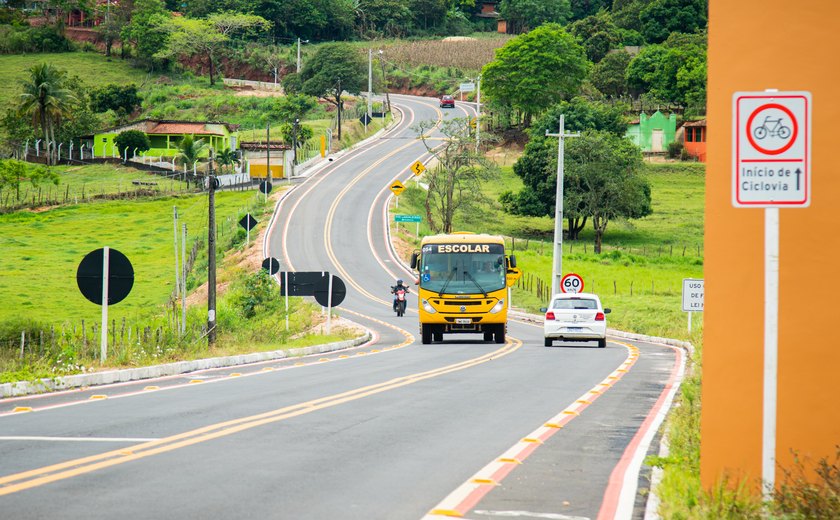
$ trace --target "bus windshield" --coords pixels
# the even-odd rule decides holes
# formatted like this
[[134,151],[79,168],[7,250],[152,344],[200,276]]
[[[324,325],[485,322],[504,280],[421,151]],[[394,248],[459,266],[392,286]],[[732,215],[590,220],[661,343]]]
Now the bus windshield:
[[503,244],[427,244],[423,246],[420,269],[420,284],[421,288],[441,294],[486,294],[506,287],[506,270]]

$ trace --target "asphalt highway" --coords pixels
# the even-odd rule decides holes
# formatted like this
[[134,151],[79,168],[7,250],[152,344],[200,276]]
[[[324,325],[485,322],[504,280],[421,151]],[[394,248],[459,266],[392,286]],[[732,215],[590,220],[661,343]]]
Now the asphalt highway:
[[[402,117],[397,125],[299,182],[278,204],[264,250],[293,271],[328,271],[343,279],[349,294],[336,312],[372,330],[375,339],[361,347],[328,355],[212,371],[132,385],[119,385],[0,403],[0,518],[278,518],[287,519],[554,518],[638,517],[634,461],[645,454],[643,438],[676,379],[680,353],[670,347],[611,339],[604,350],[588,344],[543,347],[541,324],[517,318],[510,322],[507,343],[501,346],[467,335],[447,343],[420,345],[416,310],[399,319],[392,311],[389,289],[395,278],[413,279],[388,245],[386,204],[392,180],[410,181],[412,162],[429,158],[411,126],[422,120],[472,116],[475,110],[463,103],[441,112],[434,99],[391,96]],[[31,413],[13,413],[13,407],[32,407]],[[416,309],[416,298],[409,294],[409,309]]]

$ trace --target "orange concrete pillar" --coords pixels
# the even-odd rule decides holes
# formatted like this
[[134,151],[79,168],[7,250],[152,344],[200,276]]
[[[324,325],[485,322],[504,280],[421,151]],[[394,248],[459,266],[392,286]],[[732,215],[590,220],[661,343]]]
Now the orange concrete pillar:
[[[733,116],[732,97],[735,91],[761,91],[772,87],[781,91],[810,91],[813,100],[812,151],[812,194],[810,208],[780,210],[778,381],[776,457],[779,466],[791,467],[793,449],[813,461],[833,454],[840,441],[840,317],[840,176],[840,147],[836,145],[840,113],[840,74],[836,71],[840,49],[840,2],[829,0],[793,2],[786,0],[709,0],[708,133],[705,250],[705,298],[701,446],[701,479],[707,488],[724,476],[747,479],[758,491],[762,465],[762,424],[764,293],[764,209],[732,207]],[[776,471],[776,483],[783,477]]]

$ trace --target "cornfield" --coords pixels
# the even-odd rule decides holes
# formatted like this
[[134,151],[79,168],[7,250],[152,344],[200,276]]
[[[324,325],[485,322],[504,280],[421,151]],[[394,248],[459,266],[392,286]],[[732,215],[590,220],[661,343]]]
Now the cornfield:
[[456,68],[466,72],[476,72],[495,58],[495,51],[510,40],[510,35],[490,38],[455,40],[432,40],[410,41],[399,43],[386,48],[386,60],[399,65],[414,67],[425,65],[436,67]]

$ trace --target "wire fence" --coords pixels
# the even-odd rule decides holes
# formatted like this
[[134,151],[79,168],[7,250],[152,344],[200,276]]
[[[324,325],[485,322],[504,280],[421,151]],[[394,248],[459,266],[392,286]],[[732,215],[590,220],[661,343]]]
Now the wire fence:
[[[631,255],[650,257],[687,257],[694,256],[702,258],[703,254],[703,245],[695,243],[696,244],[661,244],[655,245],[645,244],[639,245],[603,244],[601,254],[617,251]],[[506,249],[511,252],[520,251],[534,251],[541,255],[550,255],[553,251],[554,244],[547,241],[509,237],[505,237]],[[573,241],[565,240],[562,245],[563,255],[595,253],[594,246],[590,242],[579,240]]]

